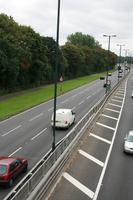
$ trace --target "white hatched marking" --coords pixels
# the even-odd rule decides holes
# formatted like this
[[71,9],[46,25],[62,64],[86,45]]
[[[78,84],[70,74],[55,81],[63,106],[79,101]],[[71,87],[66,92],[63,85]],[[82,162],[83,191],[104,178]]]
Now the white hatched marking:
[[30,139],[33,140],[37,137],[41,135],[43,132],[47,130],[47,128],[44,129],[36,135],[35,136]]
[[116,98],[124,100],[123,99],[123,98],[116,95],[117,96],[113,96]]
[[97,122],[96,121],[97,124],[106,128],[113,130],[115,130],[115,128],[111,127],[101,123]]
[[121,94],[117,92],[118,97],[119,96],[123,96],[124,98],[124,94]]
[[118,120],[118,118],[116,118],[106,115],[102,114],[100,115],[111,119]]
[[107,104],[114,106],[121,108],[121,106],[115,104],[109,103]]
[[90,190],[90,189],[85,186],[78,181],[67,173],[65,173],[67,172],[63,173],[63,177],[66,179],[76,187],[90,198],[92,199],[94,195],[94,192]]
[[30,119],[29,121],[32,121],[44,115],[42,114],[44,113],[40,113],[40,114]]
[[100,140],[106,143],[111,144],[111,141],[108,140],[94,134],[90,133],[90,136],[95,137],[95,138]]
[[5,136],[9,134],[15,130],[21,127],[23,125],[20,125],[15,128],[2,135],[3,136]]
[[9,157],[10,157],[23,148],[21,147],[19,148],[13,152],[13,153],[8,156]]
[[120,113],[120,111],[112,110],[114,109],[105,108],[105,109],[113,112]]
[[122,103],[122,101],[114,99],[110,99],[113,101],[117,102]]
[[80,154],[81,154],[85,157],[94,162],[102,167],[104,166],[104,163],[99,160],[98,159],[83,151],[82,150],[78,150]]

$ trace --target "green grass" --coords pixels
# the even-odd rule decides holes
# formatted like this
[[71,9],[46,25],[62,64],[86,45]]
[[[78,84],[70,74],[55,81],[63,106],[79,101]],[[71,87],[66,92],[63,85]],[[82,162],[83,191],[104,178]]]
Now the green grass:
[[[45,102],[53,98],[54,94],[54,85],[50,85],[43,87],[39,88],[35,91],[32,90],[32,91],[29,90],[23,91],[23,93],[19,95],[12,97],[7,98],[6,100],[0,101],[0,120],[1,120],[5,119],[11,116],[21,112],[27,109],[39,104],[43,102]],[[82,85],[86,84],[100,78],[99,77],[104,74],[103,73],[97,74],[96,74],[79,78],[73,80],[65,81],[62,84],[62,89],[63,93],[67,92]],[[60,82],[58,85],[57,92],[59,96],[60,94]]]

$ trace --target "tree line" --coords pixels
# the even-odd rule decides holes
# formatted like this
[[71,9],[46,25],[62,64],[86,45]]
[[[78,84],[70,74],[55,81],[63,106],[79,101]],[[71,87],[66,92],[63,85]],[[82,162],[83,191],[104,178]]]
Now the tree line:
[[[54,73],[55,63],[56,41],[51,37],[46,37],[42,36],[34,31],[31,27],[19,25],[12,17],[4,14],[0,14],[0,90],[12,91],[19,90],[26,88],[34,87],[51,83],[54,81],[53,75]],[[117,61],[117,56],[113,53],[102,48],[98,41],[96,41],[94,37],[79,32],[75,32],[77,33],[72,34],[67,37],[67,42],[63,45],[59,47],[58,81],[60,76],[62,76],[64,80],[72,79],[78,77],[88,75],[94,73],[105,71],[108,65],[108,69],[113,69]]]

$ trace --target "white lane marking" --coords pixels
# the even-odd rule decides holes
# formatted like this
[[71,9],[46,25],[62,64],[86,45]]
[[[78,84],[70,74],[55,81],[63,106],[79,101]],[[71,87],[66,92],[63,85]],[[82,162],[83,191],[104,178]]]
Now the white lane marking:
[[124,100],[122,104],[121,111],[120,109],[120,114],[117,122],[115,131],[113,135],[112,142],[109,149],[105,162],[101,175],[98,183],[97,186],[94,196],[93,200],[97,200],[98,195],[101,187],[104,176],[107,166],[111,153],[113,146],[117,131],[119,123],[122,113],[122,111],[124,104],[126,93],[127,82],[126,80],[125,89]]
[[54,107],[51,107],[51,108],[47,110],[50,111],[54,109]]
[[69,100],[71,98],[67,99],[61,102],[63,104],[69,101]]
[[122,96],[124,99],[124,95],[121,94],[117,92],[117,96]]
[[67,173],[65,173],[67,172],[63,173],[63,177],[66,179],[72,184],[85,194],[90,198],[92,199],[94,195],[94,192],[89,189],[81,183]]
[[82,100],[84,101],[82,101],[77,105],[80,105],[84,103],[86,101]]
[[86,99],[88,99],[92,96],[90,94],[89,97],[88,95]]
[[15,130],[21,127],[23,125],[20,125],[15,128],[2,135],[3,136],[5,136],[9,134]]
[[124,102],[119,100],[114,99],[110,99],[113,101],[121,103]]
[[124,95],[124,92],[118,91],[116,92],[123,95]]
[[39,113],[41,114],[37,115],[29,120],[30,122],[44,115],[42,114],[44,113]]
[[115,118],[108,115],[101,114],[101,116],[103,116],[111,119],[118,120],[118,118]]
[[121,106],[115,104],[109,103],[107,104],[114,106],[121,108]]
[[85,152],[81,150],[78,150],[80,154],[92,161],[99,165],[99,166],[103,167],[104,165],[105,164],[96,158]]
[[123,99],[123,98],[116,95],[113,97],[120,99],[124,100]]
[[71,109],[73,110],[77,107],[75,106]]
[[92,133],[90,133],[90,136],[94,137],[106,143],[111,144],[111,141],[108,140],[96,135]]
[[21,147],[18,148],[18,149],[13,152],[13,153],[8,156],[9,157],[10,157],[23,148]]
[[45,131],[48,129],[46,128],[44,129],[36,135],[35,136],[30,139],[33,140],[39,136]]
[[113,130],[115,130],[115,128],[111,127],[101,123],[97,122],[95,123],[106,128]]
[[112,110],[114,109],[105,108],[105,109],[113,112],[120,113],[120,111]]

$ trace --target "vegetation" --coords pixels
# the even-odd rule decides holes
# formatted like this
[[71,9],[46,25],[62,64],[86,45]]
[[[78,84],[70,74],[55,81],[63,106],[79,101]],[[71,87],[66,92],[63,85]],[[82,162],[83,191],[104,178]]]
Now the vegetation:
[[[4,14],[0,14],[0,94],[5,92],[10,92],[19,91],[25,88],[35,87],[48,84],[52,84],[54,79],[53,76],[55,64],[55,57],[56,43],[54,39],[50,37],[45,37],[41,36],[37,33],[30,27],[20,25],[14,21],[14,19]],[[113,68],[117,61],[117,56],[113,53],[102,49],[98,42],[91,36],[80,33],[77,32],[68,36],[67,41],[65,45],[59,47],[59,54],[58,77],[58,81],[61,75],[65,81],[67,80],[96,73],[105,71],[108,64],[110,69],[114,69]]]
[[[36,105],[46,101],[53,98],[54,92],[53,93],[54,87],[54,85],[52,84],[45,87],[41,87],[33,91],[28,90],[24,91],[23,92],[23,93],[19,95],[13,94],[10,98],[8,95],[8,98],[0,101],[0,120],[2,120],[20,112],[32,107]],[[86,84],[97,79],[104,74],[95,74],[93,75],[87,76],[71,80],[63,82],[62,85],[62,92],[64,93],[68,91],[78,87],[82,85]],[[59,83],[58,86],[58,94],[59,96],[61,92],[60,89],[61,85]]]

